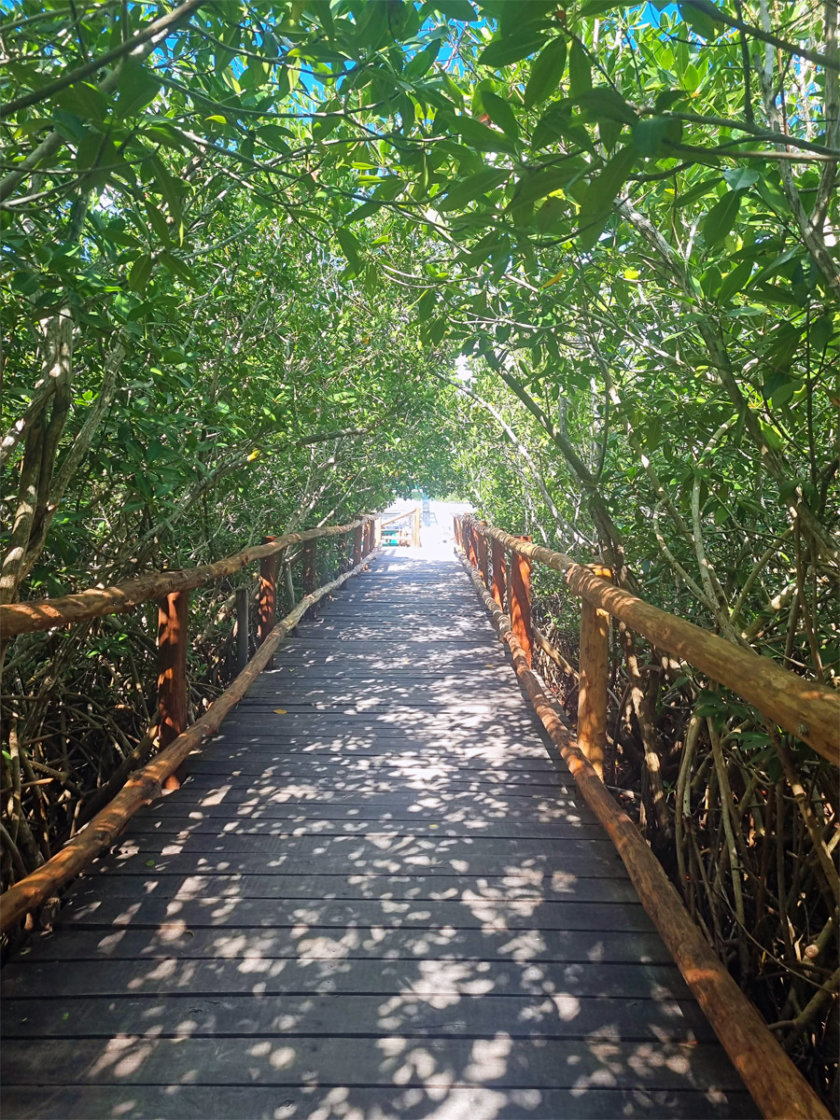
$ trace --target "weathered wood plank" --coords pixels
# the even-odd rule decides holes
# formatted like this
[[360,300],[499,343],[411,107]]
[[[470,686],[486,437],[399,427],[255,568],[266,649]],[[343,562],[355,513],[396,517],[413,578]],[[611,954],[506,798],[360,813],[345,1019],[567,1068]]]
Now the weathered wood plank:
[[160,1001],[155,996],[124,995],[118,998],[16,998],[4,1002],[5,1033],[8,1038],[69,1037],[107,1038],[114,1034],[171,1035],[177,1037],[224,1035],[254,1035],[285,1032],[332,1036],[339,1020],[345,1034],[374,1035],[384,1030],[411,1036],[493,1036],[503,1020],[510,1038],[656,1039],[666,1041],[714,1041],[707,1021],[692,1001],[606,998],[495,996],[461,996],[455,1005],[410,994],[392,997],[385,1004],[379,995],[310,996],[288,995],[281,1001],[260,994],[217,997],[199,996]]
[[[298,873],[228,872],[217,874],[200,873],[188,865],[184,871],[169,872],[137,863],[133,872],[111,866],[80,881],[61,913],[62,921],[78,907],[96,907],[99,913],[112,914],[111,904],[124,899],[151,904],[154,891],[180,906],[184,900],[199,898],[209,906],[224,896],[229,903],[241,898],[329,901],[363,899],[434,902],[463,901],[468,904],[527,902],[532,905],[543,902],[586,903],[637,903],[632,886],[625,877],[577,876],[565,869],[546,875],[539,871],[485,876],[442,874],[389,875],[364,872],[313,874],[302,869]],[[126,921],[143,909],[120,901],[118,909]],[[105,886],[99,881],[102,873],[108,875]],[[271,922],[271,908],[264,911]]]
[[[32,961],[58,960],[75,969],[83,962],[106,960],[214,960],[221,957],[253,959],[382,960],[489,961],[550,962],[668,963],[670,958],[656,932],[535,929],[523,924],[515,928],[427,928],[434,915],[427,909],[425,925],[362,926],[350,905],[346,924],[317,925],[302,915],[296,925],[287,925],[288,918],[278,914],[279,925],[256,928],[241,927],[224,930],[207,927],[208,918],[201,925],[187,924],[180,915],[162,924],[144,927],[141,923],[107,934],[78,927],[37,945],[19,967],[30,968]],[[216,909],[225,910],[224,901]]]
[[17,1072],[16,1083],[46,1085],[66,1082],[68,1072],[77,1071],[88,1084],[144,1085],[186,1082],[222,1085],[260,1084],[282,1086],[324,1083],[324,1070],[329,1069],[329,1083],[342,1086],[379,1084],[448,1090],[453,1084],[510,1087],[594,1087],[608,1074],[612,1085],[658,1089],[697,1088],[738,1089],[740,1083],[732,1068],[720,1064],[718,1048],[701,1043],[602,1042],[583,1045],[577,1040],[555,1040],[549,1048],[531,1039],[520,1039],[514,1048],[509,1038],[486,1039],[436,1038],[413,1039],[385,1033],[376,1047],[367,1040],[339,1035],[329,1038],[283,1034],[246,1039],[223,1037],[168,1040],[129,1036],[105,1040],[47,1039],[34,1048],[28,1040],[7,1040],[7,1060]]
[[457,961],[422,959],[407,961],[358,960],[354,961],[314,958],[276,959],[256,957],[243,961],[224,957],[216,960],[95,961],[69,969],[62,963],[50,962],[8,965],[3,988],[6,997],[109,996],[140,993],[207,995],[254,993],[278,996],[297,993],[349,993],[435,997],[491,994],[540,996],[557,995],[643,999],[691,998],[675,965],[602,963],[595,969],[590,962],[561,963]]
[[[162,1116],[177,1116],[186,1120],[241,1120],[243,1100],[247,1100],[249,1120],[310,1120],[311,1116],[332,1120],[348,1117],[387,1117],[396,1120],[427,1120],[441,1110],[441,1091],[396,1087],[283,1087],[282,1094],[275,1088],[252,1083],[245,1087],[170,1085],[164,1087],[144,1085],[141,1095],[131,1087],[96,1086],[14,1087],[4,1089],[3,1098],[5,1120],[44,1120],[45,1115],[60,1116],[65,1120],[107,1120],[128,1115],[134,1120],[158,1120]],[[688,1120],[755,1120],[755,1109],[747,1093],[691,1090],[607,1089],[602,1088],[534,1089],[463,1088],[454,1086],[444,1093],[447,1106],[455,1117],[491,1117],[495,1120],[525,1117],[546,1120],[572,1116],[577,1120],[602,1120],[606,1117],[682,1118]]]
[[[518,930],[543,931],[652,931],[653,925],[641,906],[618,900],[609,902],[482,898],[407,900],[357,897],[332,901],[309,900],[305,902],[272,892],[273,877],[251,876],[242,884],[225,881],[230,893],[218,896],[208,891],[209,881],[184,888],[167,898],[148,897],[141,884],[136,884],[134,897],[139,903],[128,908],[120,897],[96,897],[92,903],[77,899],[59,915],[58,930],[80,927],[97,930],[100,940],[115,926],[129,929],[156,928],[165,925],[176,935],[178,928],[251,929],[308,926],[362,927],[388,929],[477,929],[485,932]],[[69,951],[69,943],[59,932],[39,935],[33,942],[25,961],[52,958]],[[106,942],[119,956],[125,941]]]

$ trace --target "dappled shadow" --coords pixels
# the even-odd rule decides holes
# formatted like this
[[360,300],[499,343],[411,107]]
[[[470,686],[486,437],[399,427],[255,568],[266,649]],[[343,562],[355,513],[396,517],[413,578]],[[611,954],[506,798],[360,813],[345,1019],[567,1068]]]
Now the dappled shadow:
[[503,1117],[750,1116],[756,1112],[635,897],[614,850],[549,756],[460,567],[396,549],[297,635],[215,741],[193,760],[185,787],[135,819],[125,839],[75,887],[54,934],[39,937],[4,976],[4,1116],[106,1117],[187,1116],[385,1120],[414,1117],[456,1120],[499,1120]]

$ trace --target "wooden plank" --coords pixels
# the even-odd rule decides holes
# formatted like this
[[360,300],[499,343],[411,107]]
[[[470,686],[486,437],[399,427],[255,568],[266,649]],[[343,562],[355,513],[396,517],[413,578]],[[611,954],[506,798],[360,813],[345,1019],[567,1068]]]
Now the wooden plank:
[[[276,866],[279,860],[314,872],[318,866],[375,866],[383,861],[431,867],[449,866],[458,872],[491,870],[518,865],[550,871],[558,862],[557,854],[542,840],[487,837],[477,840],[442,837],[428,838],[382,832],[372,832],[357,836],[337,836],[317,837],[306,835],[282,839],[234,832],[220,839],[198,833],[178,840],[166,835],[138,835],[122,840],[115,849],[114,860],[138,853],[159,855],[164,858],[183,854],[202,855],[252,856]],[[610,841],[567,839],[562,844],[564,867],[586,867],[589,860],[593,866],[620,873],[620,862]]]
[[104,936],[100,931],[75,928],[39,944],[19,967],[30,968],[32,961],[60,960],[72,969],[95,960],[213,960],[223,957],[271,960],[295,959],[412,961],[420,957],[436,961],[482,961],[556,962],[667,963],[671,960],[655,931],[607,931],[531,928],[523,923],[514,930],[488,924],[487,928],[427,927],[433,915],[426,910],[426,925],[401,926],[397,923],[381,926],[362,925],[349,904],[347,924],[317,925],[301,916],[297,923],[251,928],[243,926],[224,930],[205,925],[186,925],[180,915],[167,923],[145,927],[140,924]]
[[443,1098],[440,1090],[428,1091],[421,1087],[361,1087],[345,1088],[284,1086],[280,1095],[277,1088],[252,1083],[242,1086],[144,1085],[141,1095],[133,1087],[57,1085],[49,1088],[8,1086],[3,1090],[5,1120],[44,1120],[45,1115],[60,1116],[65,1120],[108,1120],[129,1114],[132,1120],[158,1120],[162,1116],[177,1116],[183,1120],[205,1120],[209,1117],[240,1117],[246,1100],[249,1120],[309,1120],[313,1117],[386,1117],[390,1120],[426,1120],[440,1113],[442,1099],[453,1117],[545,1118],[573,1117],[577,1120],[602,1120],[606,1117],[644,1117],[680,1120],[754,1120],[756,1109],[746,1093],[714,1090],[652,1090],[636,1086],[624,1090],[595,1087],[504,1089],[450,1087]]
[[66,1082],[68,1071],[83,1070],[88,1085],[112,1084],[129,1085],[199,1083],[218,1085],[306,1085],[316,1078],[323,1084],[322,1069],[329,1067],[329,1082],[338,1086],[379,1085],[448,1089],[454,1084],[503,1087],[594,1086],[608,1074],[611,1085],[660,1089],[715,1087],[721,1091],[740,1087],[735,1072],[717,1063],[718,1048],[704,1044],[617,1042],[581,1046],[578,1040],[557,1039],[548,1048],[538,1040],[522,1039],[512,1053],[509,1039],[487,1040],[477,1047],[472,1039],[431,1037],[416,1041],[399,1035],[383,1036],[376,1047],[367,1040],[346,1036],[297,1038],[284,1033],[243,1040],[236,1037],[157,1039],[134,1035],[104,1041],[84,1039],[45,1039],[35,1049],[28,1040],[8,1039],[6,1057],[19,1083],[45,1085]]
[[[198,833],[220,838],[235,832],[241,835],[266,835],[281,839],[305,835],[316,836],[352,836],[373,832],[375,827],[370,821],[309,818],[297,825],[290,825],[286,820],[254,819],[249,815],[242,819],[230,818],[178,818],[171,816],[163,818],[148,816],[136,821],[132,829],[132,836],[152,834],[184,839]],[[503,839],[560,840],[571,838],[602,839],[602,833],[597,823],[584,823],[577,819],[565,819],[542,826],[535,823],[482,822],[475,821],[458,825],[427,823],[422,828],[412,821],[395,822],[390,827],[395,835],[468,838],[479,836]]]
[[[137,862],[133,871],[107,866],[99,871],[107,876],[104,886],[96,873],[80,881],[61,913],[62,922],[79,907],[94,919],[100,914],[105,922],[127,921],[144,910],[135,903],[152,904],[152,891],[174,903],[173,915],[190,899],[207,899],[207,906],[215,906],[217,897],[226,896],[228,908],[217,908],[216,922],[224,924],[228,912],[235,914],[238,898],[329,901],[335,899],[370,899],[433,902],[460,900],[473,904],[527,901],[532,904],[541,902],[584,903],[636,903],[636,897],[627,878],[577,876],[564,869],[548,875],[536,871],[488,876],[411,874],[399,875],[368,872],[309,874],[303,869],[298,873],[222,872],[214,875],[193,870],[171,873]],[[136,904],[130,907],[114,900],[127,898]],[[273,908],[265,909],[270,923]]]
[[113,1034],[137,1034],[182,1037],[219,1034],[254,1035],[294,1031],[299,1035],[333,1035],[338,1018],[345,1034],[375,1035],[385,1030],[410,1036],[492,1036],[503,1021],[511,1038],[659,1039],[666,1041],[712,1041],[714,1035],[692,1001],[602,998],[497,996],[461,996],[458,1005],[441,1005],[410,993],[391,999],[383,1010],[382,997],[351,994],[343,996],[287,996],[282,1002],[260,995],[185,998],[160,1002],[153,996],[38,999],[32,998],[9,999],[4,1005],[5,1032],[8,1038],[71,1037],[106,1038]]
[[[535,786],[546,789],[566,786],[568,778],[551,767],[506,769],[481,766],[458,766],[457,762],[428,760],[425,764],[413,759],[387,758],[345,758],[341,764],[342,788],[360,781],[375,782],[388,782],[420,780],[443,782],[449,781],[482,783],[514,789],[520,785]],[[334,758],[323,762],[316,756],[303,759],[281,755],[270,762],[245,759],[228,768],[229,778],[275,782],[283,780],[317,782],[324,780],[335,782],[336,764]],[[191,772],[197,782],[199,777],[217,778],[225,775],[224,769],[214,761],[197,758],[191,765]]]
[[257,992],[265,996],[341,993],[434,997],[469,995],[500,995],[614,997],[637,999],[689,999],[685,983],[674,965],[604,963],[593,969],[591,962],[555,963],[512,962],[444,961],[420,958],[409,961],[360,960],[353,962],[308,958],[276,960],[254,957],[245,962],[238,959],[181,962],[173,958],[156,962],[102,960],[78,965],[69,971],[63,963],[7,964],[3,998],[35,997],[114,996],[145,993],[219,996]]
[[186,804],[181,799],[163,798],[144,813],[139,819],[165,820],[169,818],[198,819],[211,816],[215,819],[260,819],[305,821],[323,819],[381,823],[387,828],[394,821],[412,821],[419,825],[421,833],[433,824],[439,827],[461,824],[479,829],[494,823],[539,828],[568,819],[570,815],[591,824],[591,810],[578,801],[573,791],[562,788],[548,800],[487,800],[473,811],[471,798],[465,797],[450,803],[436,796],[405,801],[404,806],[395,800],[389,805],[382,799],[332,802],[314,801],[296,805],[282,802],[253,804],[246,800],[236,803],[213,798],[195,799]]

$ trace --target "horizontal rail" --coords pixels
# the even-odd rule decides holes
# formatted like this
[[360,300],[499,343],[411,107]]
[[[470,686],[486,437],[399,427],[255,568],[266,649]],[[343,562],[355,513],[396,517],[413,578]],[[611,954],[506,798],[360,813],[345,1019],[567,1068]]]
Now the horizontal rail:
[[61,886],[77,875],[97,856],[112,845],[124,827],[137,811],[160,796],[164,782],[172,776],[198,746],[217,731],[226,716],[239,702],[270,660],[281,642],[313,605],[363,569],[369,558],[365,558],[349,571],[305,596],[293,610],[274,626],[252,659],[226,690],[216,699],[205,714],[178,736],[147,765],[130,777],[116,796],[75,836],[58,852],[33,872],[16,883],[0,896],[0,933],[6,933],[30,911],[40,905]]
[[416,515],[420,510],[418,505],[407,511],[390,518],[379,521],[382,529],[388,526],[410,518]]
[[497,541],[513,551],[538,561],[563,574],[571,590],[589,602],[612,615],[668,653],[690,663],[713,680],[732,690],[784,729],[805,742],[835,766],[840,766],[840,694],[817,682],[806,680],[748,649],[741,648],[685,620],[654,606],[605,580],[566,556],[471,519],[470,524],[478,534]]
[[462,553],[462,561],[489,613],[501,640],[508,644],[517,675],[550,737],[566,763],[582,795],[610,837],[627,870],[639,898],[752,1097],[765,1117],[806,1120],[828,1120],[829,1113],[772,1033],[751,1001],[744,995],[691,918],[671,881],[636,826],[608,791],[591,762],[578,747],[529,664],[508,617],[486,589],[480,574]]
[[234,573],[254,562],[275,555],[290,545],[343,534],[374,519],[372,514],[346,525],[324,527],[287,534],[268,543],[246,549],[213,563],[193,568],[151,573],[110,587],[94,588],[57,598],[36,600],[0,606],[0,636],[4,641],[22,634],[47,630],[129,610],[147,601],[161,599],[167,595],[208,585]]

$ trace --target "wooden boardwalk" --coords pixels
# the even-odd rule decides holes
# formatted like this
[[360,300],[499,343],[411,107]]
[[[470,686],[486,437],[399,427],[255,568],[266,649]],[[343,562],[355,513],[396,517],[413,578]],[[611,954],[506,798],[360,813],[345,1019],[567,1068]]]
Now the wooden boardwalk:
[[389,550],[291,640],[215,740],[191,761],[185,786],[135,819],[118,849],[75,885],[55,927],[4,968],[2,1116],[12,1118],[179,1117],[339,1120],[660,1117],[753,1117],[757,1112],[637,901],[618,857],[548,749],[468,578],[455,561],[425,561],[420,553]]

